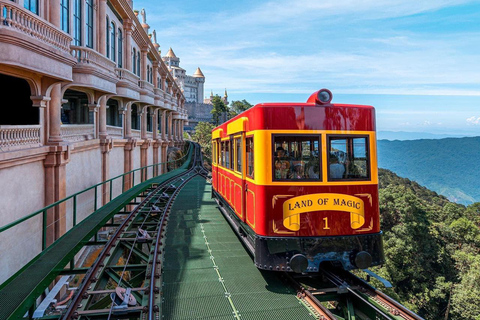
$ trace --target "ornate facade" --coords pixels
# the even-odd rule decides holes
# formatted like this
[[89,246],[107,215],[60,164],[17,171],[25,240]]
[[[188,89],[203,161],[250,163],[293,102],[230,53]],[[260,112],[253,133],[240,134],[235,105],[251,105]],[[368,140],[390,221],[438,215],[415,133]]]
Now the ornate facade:
[[[133,2],[126,0],[0,0],[0,106],[3,110],[0,120],[0,181],[4,187],[0,189],[0,226],[5,225],[45,206],[107,179],[140,167],[165,161],[168,146],[183,146],[183,128],[187,121],[184,94],[160,56],[154,33],[150,36],[145,11],[141,12],[142,22],[138,18],[138,12],[133,11]],[[48,213],[48,244],[68,230],[68,222],[58,211]],[[22,258],[14,257],[5,264],[0,276],[0,281],[23,263]],[[38,239],[25,245],[25,259],[32,258],[27,251],[38,250]],[[9,241],[1,238],[0,251],[9,246]],[[33,220],[30,231],[36,231],[38,227]],[[105,186],[100,201],[109,191]]]

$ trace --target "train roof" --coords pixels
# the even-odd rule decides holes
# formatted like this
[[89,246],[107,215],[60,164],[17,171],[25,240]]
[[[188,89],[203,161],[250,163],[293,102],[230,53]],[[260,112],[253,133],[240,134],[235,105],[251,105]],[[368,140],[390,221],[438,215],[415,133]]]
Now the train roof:
[[229,128],[238,127],[237,123],[241,122],[242,131],[267,130],[319,130],[342,131],[375,131],[375,110],[373,106],[366,105],[346,104],[331,104],[331,98],[327,101],[319,101],[318,97],[324,88],[312,94],[306,103],[261,103],[256,105],[217,127],[213,131],[221,129],[222,133],[216,137],[224,137],[233,133],[232,129],[228,130]]

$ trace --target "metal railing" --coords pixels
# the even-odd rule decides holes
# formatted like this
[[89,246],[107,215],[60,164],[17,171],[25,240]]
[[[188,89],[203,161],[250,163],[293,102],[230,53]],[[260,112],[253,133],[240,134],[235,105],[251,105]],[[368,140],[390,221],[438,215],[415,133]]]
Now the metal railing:
[[[94,191],[93,211],[90,214],[94,212],[114,199],[113,188],[114,181],[121,181],[121,194],[148,179],[149,179],[149,168],[152,173],[152,178],[173,170],[178,168],[185,162],[192,144],[190,144],[182,157],[178,159],[142,167],[117,176],[92,186],[51,204],[43,208],[23,217],[0,228],[0,234],[24,222],[42,214],[42,251],[47,248],[47,231],[48,227],[47,222],[48,212],[55,210],[66,210],[68,200],[72,202],[72,215],[71,220],[72,224],[72,228],[77,225],[78,202],[78,198],[92,190]],[[102,196],[108,196],[103,199],[103,203],[99,208],[98,201],[102,199],[97,191],[102,188],[105,189],[105,193],[100,194]],[[136,173],[139,178],[138,184],[135,181]],[[61,218],[67,220],[66,214]]]

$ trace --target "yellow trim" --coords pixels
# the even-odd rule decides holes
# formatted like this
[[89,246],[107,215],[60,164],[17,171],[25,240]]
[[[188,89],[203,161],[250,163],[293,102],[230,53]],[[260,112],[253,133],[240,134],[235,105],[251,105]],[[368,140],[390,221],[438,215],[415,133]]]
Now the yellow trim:
[[227,125],[227,134],[230,135],[240,132],[242,132],[246,130],[246,125],[248,122],[248,118],[246,117],[242,117],[228,124]]
[[[240,206],[242,209],[243,205],[243,193],[242,186],[234,182],[234,187],[237,187],[237,185],[240,189],[240,193],[241,197],[240,198],[241,206]],[[239,216],[242,220],[243,218],[243,213],[241,212],[237,212],[236,205],[235,207],[236,201],[234,204],[234,209],[235,211]],[[235,197],[234,197],[235,199],[237,198]]]
[[219,128],[221,129],[218,129],[212,132],[212,139],[216,139],[220,138],[223,131],[223,129]]
[[248,214],[246,214],[246,220],[247,224],[249,224],[254,230],[255,228],[256,218],[255,214],[256,210],[255,205],[255,193],[249,189],[249,190],[246,191],[249,192],[252,194],[253,198],[253,219],[254,217],[253,225],[248,219]]

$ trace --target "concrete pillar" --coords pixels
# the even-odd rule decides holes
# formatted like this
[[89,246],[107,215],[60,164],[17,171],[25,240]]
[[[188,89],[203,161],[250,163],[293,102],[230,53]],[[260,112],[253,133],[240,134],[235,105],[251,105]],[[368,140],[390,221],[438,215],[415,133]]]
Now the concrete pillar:
[[132,133],[131,128],[132,130],[131,121],[131,103],[127,103],[127,106],[124,118],[125,118],[124,123],[125,123],[124,128],[124,137],[126,138],[130,138],[132,137]]
[[99,105],[100,105],[98,114],[99,126],[99,133],[98,137],[101,139],[105,139],[107,136],[106,117],[106,102],[107,100],[105,96],[102,96],[99,100]]
[[166,139],[166,126],[167,110],[162,110],[161,127],[161,137],[164,142]]
[[132,38],[132,21],[129,19],[125,19],[124,22],[125,45],[125,51],[124,49],[125,55],[125,60],[126,58],[125,64],[125,68],[130,71],[132,71],[132,44],[131,46]]
[[153,140],[157,140],[158,138],[158,114],[159,110],[160,109],[156,108],[153,113],[152,136]]
[[98,21],[97,29],[98,27],[98,46],[97,51],[101,54],[105,56],[106,54],[106,34],[108,31],[106,25],[106,13],[107,1],[105,0],[99,0],[98,18],[97,23]]
[[49,126],[48,143],[58,143],[62,141],[61,132],[61,105],[62,101],[61,84],[56,84],[52,86],[51,95],[51,99],[49,102]]
[[146,48],[142,48],[141,53],[141,80],[143,80],[147,81],[147,52],[148,52]]
[[140,125],[141,137],[142,139],[146,139],[147,137],[147,107],[143,107],[141,108],[140,117]]
[[153,76],[153,82],[154,88],[158,88],[158,84],[159,85],[157,80],[158,76],[158,62],[154,62],[153,65],[153,73],[152,78]]
[[167,76],[163,75],[161,77],[161,86],[163,91],[167,92],[166,83],[166,77]]
[[170,110],[168,113],[168,139],[171,140],[172,140],[173,136],[172,128],[173,120],[173,114]]
[[51,23],[58,28],[61,29],[60,18],[61,20],[61,11],[60,0],[50,0],[49,3],[49,13],[48,18],[49,16],[49,22]]

